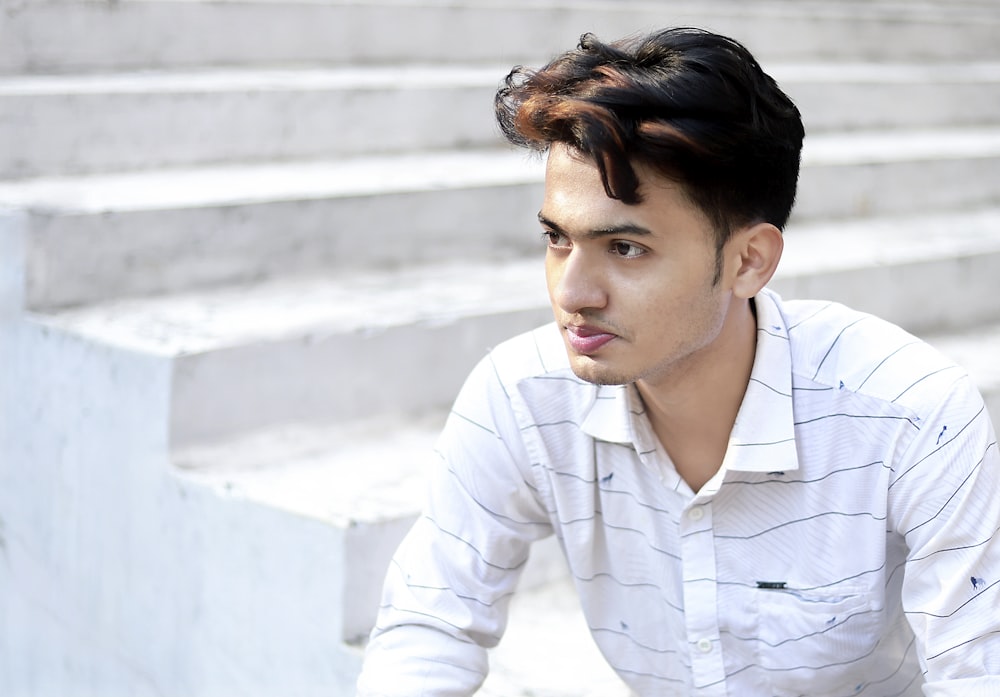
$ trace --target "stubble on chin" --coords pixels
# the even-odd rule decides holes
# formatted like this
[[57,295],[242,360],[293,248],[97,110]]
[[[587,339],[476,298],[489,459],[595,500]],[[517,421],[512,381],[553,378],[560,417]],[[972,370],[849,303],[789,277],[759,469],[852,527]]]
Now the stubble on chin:
[[578,378],[592,384],[600,386],[623,385],[629,384],[635,381],[633,377],[607,369],[587,357],[575,356],[570,353],[570,365],[573,372]]

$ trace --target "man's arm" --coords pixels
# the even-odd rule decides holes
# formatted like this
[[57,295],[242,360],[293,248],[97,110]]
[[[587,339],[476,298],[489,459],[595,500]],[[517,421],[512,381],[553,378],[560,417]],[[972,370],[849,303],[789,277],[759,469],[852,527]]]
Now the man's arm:
[[920,431],[894,465],[894,479],[890,489],[890,503],[898,529],[904,535],[909,549],[902,592],[904,609],[917,638],[917,649],[927,682],[923,690],[928,697],[968,697],[1000,695],[1000,495],[1000,461],[994,429],[981,398],[966,377],[955,384],[935,412],[921,423]]
[[358,697],[463,697],[474,694],[487,675],[486,649],[497,644],[506,626],[508,605],[533,541],[551,533],[548,517],[534,494],[530,466],[508,398],[488,358],[472,372],[457,400],[437,447],[441,458],[431,475],[427,507],[397,551],[389,567],[378,617],[372,634],[358,686]]

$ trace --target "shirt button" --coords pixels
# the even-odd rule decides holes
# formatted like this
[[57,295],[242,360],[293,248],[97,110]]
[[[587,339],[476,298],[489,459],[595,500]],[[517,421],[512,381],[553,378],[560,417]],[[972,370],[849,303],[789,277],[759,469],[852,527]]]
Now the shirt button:
[[697,521],[701,520],[704,516],[704,511],[702,507],[696,507],[691,509],[688,513],[688,518],[692,521]]
[[703,653],[708,653],[712,651],[712,644],[711,639],[703,638],[698,641],[696,645],[699,651]]

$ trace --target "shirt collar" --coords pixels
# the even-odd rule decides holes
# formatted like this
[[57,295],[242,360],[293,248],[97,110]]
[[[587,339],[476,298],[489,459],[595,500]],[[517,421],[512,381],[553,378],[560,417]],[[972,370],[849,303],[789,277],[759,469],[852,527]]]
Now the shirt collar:
[[797,470],[799,466],[795,438],[792,389],[791,351],[787,327],[779,305],[780,297],[765,288],[755,298],[757,321],[757,342],[754,362],[749,383],[736,419],[723,465],[724,470],[767,472]]
[[[757,319],[757,345],[750,381],[736,419],[722,469],[758,472],[788,471],[799,469],[795,442],[791,377],[791,356],[787,328],[779,306],[779,297],[767,290],[762,290],[755,299]],[[641,429],[643,406],[634,385],[624,386],[599,386],[594,390],[592,403],[584,409],[581,428],[584,433],[599,441],[633,445],[639,453],[653,448],[651,429]]]
[[636,436],[634,415],[643,413],[643,406],[633,385],[602,385],[595,388],[593,401],[584,414],[581,424],[581,431],[598,441],[625,444],[636,444],[638,440]]

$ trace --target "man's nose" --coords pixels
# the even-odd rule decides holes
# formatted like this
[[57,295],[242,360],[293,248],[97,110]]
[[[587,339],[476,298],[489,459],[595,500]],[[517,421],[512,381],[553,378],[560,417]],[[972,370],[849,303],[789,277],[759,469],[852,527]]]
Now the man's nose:
[[599,264],[584,251],[575,247],[564,256],[550,262],[547,266],[550,292],[552,303],[565,313],[576,314],[589,309],[601,309],[607,305],[607,295]]

